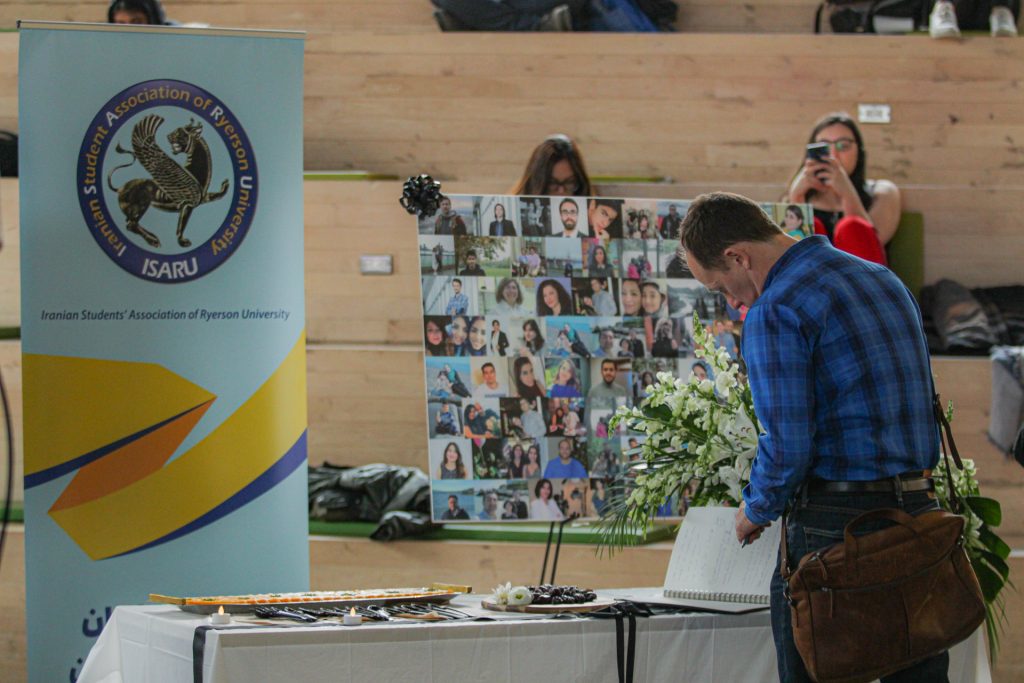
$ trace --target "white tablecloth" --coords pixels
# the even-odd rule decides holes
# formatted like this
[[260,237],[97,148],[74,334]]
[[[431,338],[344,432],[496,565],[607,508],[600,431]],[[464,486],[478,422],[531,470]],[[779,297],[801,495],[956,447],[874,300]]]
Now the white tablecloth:
[[[617,682],[615,621],[590,619],[568,620],[509,618],[494,622],[367,624],[360,626],[257,626],[241,624],[207,630],[200,662],[203,683],[251,683],[255,681],[415,683],[420,682],[455,683],[462,681],[556,681]],[[753,683],[778,680],[767,611],[741,615],[689,614],[637,618],[636,683],[663,681]],[[91,652],[78,679],[78,683],[187,683],[195,681],[193,649],[197,627],[208,624],[208,619],[167,606],[119,606]],[[991,679],[981,636],[977,634],[951,651],[950,681],[954,683],[989,683]],[[480,596],[465,596],[453,602],[453,606],[475,611]]]

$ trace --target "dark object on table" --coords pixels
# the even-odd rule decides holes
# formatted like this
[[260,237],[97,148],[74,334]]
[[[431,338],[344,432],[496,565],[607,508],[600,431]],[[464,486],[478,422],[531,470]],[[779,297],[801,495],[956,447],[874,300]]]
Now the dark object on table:
[[430,175],[423,174],[411,177],[403,184],[403,194],[399,201],[409,214],[414,214],[420,216],[433,216],[437,212],[442,198],[440,182],[434,180]]

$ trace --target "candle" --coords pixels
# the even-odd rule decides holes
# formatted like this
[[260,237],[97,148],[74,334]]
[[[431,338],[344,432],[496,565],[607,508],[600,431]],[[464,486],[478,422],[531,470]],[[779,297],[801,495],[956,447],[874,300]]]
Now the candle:
[[223,606],[220,606],[217,613],[210,614],[210,622],[214,625],[226,625],[231,623],[231,615],[225,612]]
[[356,626],[361,625],[362,619],[356,612],[354,607],[350,609],[350,613],[343,616],[343,624],[346,626]]

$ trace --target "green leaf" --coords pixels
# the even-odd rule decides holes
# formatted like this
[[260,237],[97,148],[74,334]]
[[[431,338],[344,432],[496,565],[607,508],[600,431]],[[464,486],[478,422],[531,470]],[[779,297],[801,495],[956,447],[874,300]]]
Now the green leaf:
[[998,535],[993,532],[986,526],[982,526],[979,531],[979,539],[982,544],[992,552],[996,554],[1004,560],[1008,558],[1011,551],[1010,547]]
[[979,496],[968,496],[963,499],[974,513],[978,515],[982,520],[986,524],[993,527],[999,526],[1001,522],[1001,507],[998,501],[993,499]]
[[1008,580],[1009,572],[1009,566],[1004,560],[994,553],[986,551],[979,551],[982,559],[993,569],[1000,575],[1003,585]]
[[984,562],[973,557],[969,559],[978,579],[981,590],[986,603],[990,603],[994,601],[998,595],[1004,584],[1002,577],[990,568]]

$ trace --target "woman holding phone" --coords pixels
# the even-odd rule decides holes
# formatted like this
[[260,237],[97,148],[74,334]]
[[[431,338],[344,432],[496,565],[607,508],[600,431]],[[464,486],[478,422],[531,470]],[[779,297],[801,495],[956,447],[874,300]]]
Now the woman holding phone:
[[810,203],[814,210],[815,233],[827,236],[836,247],[870,261],[886,264],[884,248],[896,232],[902,210],[899,190],[890,180],[866,180],[866,153],[860,131],[851,117],[843,111],[826,115],[815,124],[809,137],[806,157],[793,179],[783,200],[797,204]]

